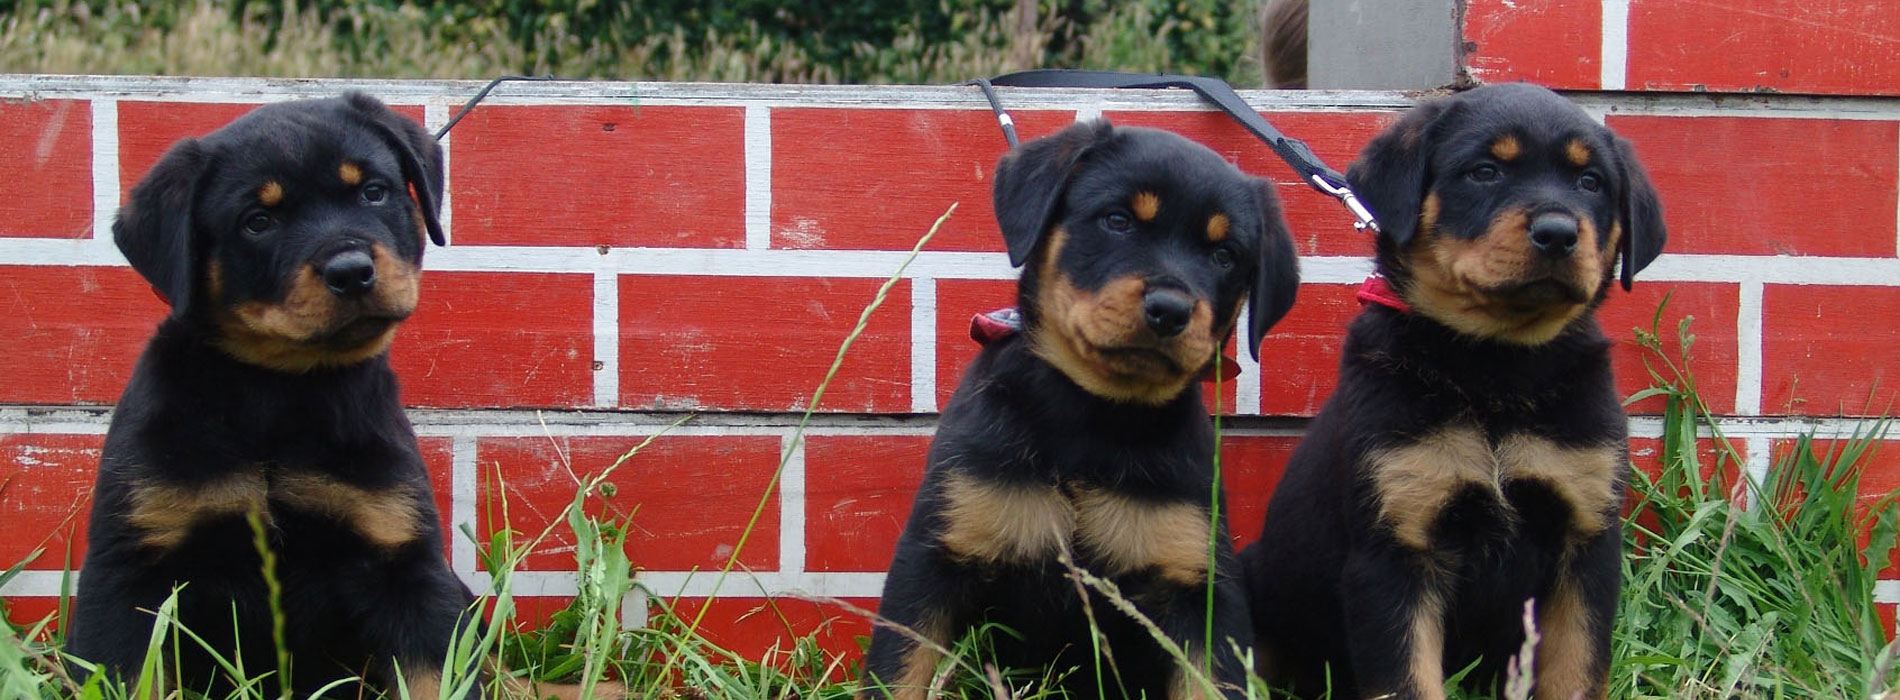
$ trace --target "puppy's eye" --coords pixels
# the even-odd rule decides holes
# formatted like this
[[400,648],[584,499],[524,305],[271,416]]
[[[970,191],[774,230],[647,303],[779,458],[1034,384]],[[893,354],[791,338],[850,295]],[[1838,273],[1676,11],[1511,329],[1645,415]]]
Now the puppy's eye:
[[388,196],[388,188],[380,184],[373,183],[363,187],[362,192],[362,196],[365,202],[372,204],[379,204],[385,201]]
[[1585,173],[1578,178],[1577,184],[1582,189],[1591,192],[1597,192],[1601,190],[1602,184],[1600,177],[1593,173]]
[[1489,164],[1482,164],[1469,171],[1468,176],[1471,180],[1479,182],[1491,182],[1500,178],[1502,173],[1496,166]]
[[1112,232],[1123,233],[1130,231],[1132,227],[1132,220],[1128,215],[1117,212],[1106,215],[1103,219],[1103,226]]
[[1212,262],[1220,269],[1224,271],[1231,270],[1235,265],[1235,257],[1233,252],[1229,248],[1221,247],[1214,250],[1211,255]]
[[244,229],[251,234],[263,234],[269,232],[275,225],[274,219],[268,215],[260,213],[253,215],[246,220],[244,224]]

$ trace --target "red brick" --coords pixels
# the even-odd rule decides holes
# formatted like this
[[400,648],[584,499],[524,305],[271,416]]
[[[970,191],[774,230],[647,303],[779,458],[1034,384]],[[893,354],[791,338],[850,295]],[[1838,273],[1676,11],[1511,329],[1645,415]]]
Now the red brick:
[[[834,359],[837,351],[884,280],[872,279],[625,276],[620,279],[620,354],[622,406],[630,408],[672,410],[804,410]],[[908,412],[910,388],[910,282],[900,281],[850,349],[834,381],[827,388],[818,410],[829,412]]]
[[[1176,132],[1213,149],[1245,172],[1276,182],[1290,230],[1302,255],[1370,255],[1374,248],[1371,237],[1352,228],[1353,218],[1339,202],[1315,191],[1266,145],[1222,112],[1107,112],[1103,115],[1119,126],[1147,126]],[[1397,116],[1387,112],[1320,113],[1275,112],[1262,114],[1287,136],[1304,141],[1325,162],[1343,173],[1365,144]]]
[[[1607,124],[1634,144],[1637,153],[1660,192],[1669,232],[1667,252],[1680,253],[1891,257],[1895,254],[1896,163],[1900,163],[1900,128],[1894,122],[1733,117],[1609,116]],[[1818,176],[1811,163],[1827,163],[1827,176]]]
[[[1864,443],[1866,449],[1854,466],[1859,470],[1858,501],[1853,517],[1862,525],[1871,525],[1867,518],[1872,508],[1884,500],[1888,501],[1900,495],[1900,441],[1884,440]],[[1845,450],[1850,447],[1848,440],[1823,438],[1811,440],[1812,455],[1823,465],[1839,465]],[[1790,438],[1771,441],[1771,472],[1763,489],[1768,490],[1774,487],[1775,473],[1791,459],[1798,441]],[[1888,562],[1867,562],[1880,568],[1879,576],[1886,578],[1900,578],[1900,549],[1895,549]],[[1864,526],[1854,543],[1857,549],[1865,549],[1871,541],[1871,531]],[[1781,501],[1784,507],[1793,503],[1798,496],[1789,496]],[[1890,501],[1887,507],[1894,507]]]
[[1893,62],[1894,36],[1900,36],[1900,15],[1887,3],[1852,0],[1755,0],[1733,3],[1711,3],[1687,0],[1646,0],[1629,4],[1629,87],[1650,90],[1696,90],[1873,95],[1900,95],[1900,63]]
[[39,404],[108,404],[117,400],[147,339],[169,310],[153,293],[150,286],[128,267],[72,267],[0,266],[0,356],[7,357],[7,380],[0,383],[0,402]]
[[403,386],[403,398],[408,405],[455,408],[577,407],[593,405],[592,275],[570,274],[448,272],[425,272],[418,310],[398,333],[390,356]]
[[[784,108],[772,110],[772,244],[775,248],[908,250],[954,201],[958,209],[928,245],[931,250],[1002,251],[1002,240],[995,221],[991,192],[993,169],[1008,146],[992,114],[986,110],[946,110]],[[1074,121],[1074,114],[1064,111],[1015,111],[1011,113],[1023,141],[1060,130]]]
[[1337,382],[1337,369],[1348,324],[1362,309],[1355,297],[1359,284],[1304,284],[1290,313],[1269,331],[1261,345],[1260,376],[1242,380],[1261,382],[1261,413],[1265,415],[1311,416],[1316,414],[1332,392]]
[[[177,140],[189,137],[203,137],[261,105],[249,104],[120,101],[117,108],[118,113],[120,181],[122,199]],[[393,110],[419,122],[423,119],[422,107],[407,105],[392,105]]]
[[[1735,404],[1738,345],[1736,328],[1739,302],[1738,286],[1730,284],[1665,282],[1645,282],[1639,277],[1629,293],[1614,285],[1597,313],[1599,324],[1615,345],[1612,357],[1619,395],[1626,398],[1653,385],[1649,367],[1669,378],[1670,372],[1660,358],[1636,344],[1634,329],[1652,330],[1659,307],[1664,309],[1659,335],[1670,362],[1682,365],[1679,325],[1684,318],[1692,319],[1690,330],[1694,337],[1686,369],[1693,375],[1701,398],[1716,414],[1732,413]],[[1626,407],[1631,414],[1661,414],[1665,401],[1659,396]]]
[[1509,0],[1469,0],[1464,7],[1463,45],[1465,66],[1474,78],[1487,83],[1530,81],[1553,88],[1594,89],[1601,85],[1602,7],[1597,3],[1576,2],[1520,3]]
[[[627,551],[634,566],[641,570],[679,571],[722,568],[737,545],[779,462],[780,439],[774,436],[660,437],[625,461],[606,482],[614,485],[612,496],[591,495],[584,507],[588,514],[614,522],[632,521]],[[486,438],[477,442],[482,484],[493,484],[497,471],[504,486],[509,522],[525,542],[535,537],[573,501],[581,478],[599,474],[641,443],[641,437]],[[738,559],[741,566],[756,570],[775,570],[778,560],[778,494],[774,492]],[[522,570],[560,571],[573,569],[573,534],[562,520],[549,537],[526,557]],[[475,530],[485,536],[499,526],[502,502],[485,486]]]
[[1896,605],[1889,603],[1878,603],[1874,606],[1881,625],[1881,629],[1885,635],[1887,640],[1892,641],[1895,637],[1897,629],[1896,620]]
[[87,238],[93,218],[93,187],[91,171],[91,112],[89,102],[69,100],[46,100],[30,102],[0,102],[0,171],[8,174],[8,195],[0,200],[0,237]]
[[0,507],[9,512],[6,538],[0,538],[0,571],[25,560],[37,550],[44,550],[26,567],[31,570],[54,571],[78,567],[85,554],[85,538],[93,483],[96,475],[104,436],[100,435],[48,434],[0,435]]
[[453,234],[457,244],[536,245],[606,245],[622,247],[743,247],[745,236],[744,109],[733,107],[604,105],[487,106],[473,111],[453,132],[450,182],[454,207]]
[[464,537],[452,522],[453,478],[453,440],[445,437],[418,437],[418,446],[428,475],[434,503],[438,514],[438,520],[443,532],[444,555],[448,556],[453,542]]
[[1225,435],[1222,440],[1222,477],[1229,510],[1228,519],[1230,537],[1234,539],[1236,549],[1243,548],[1259,538],[1272,491],[1284,475],[1287,464],[1299,438]]
[[[815,636],[820,648],[831,654],[844,657],[849,664],[861,657],[859,638],[869,639],[871,622],[859,614],[832,602],[820,602],[788,597],[769,598],[720,596],[709,604],[705,598],[681,599],[670,602],[683,624],[690,623],[703,606],[707,610],[698,630],[709,643],[750,660],[764,659],[783,670],[786,654],[800,637]],[[842,599],[846,604],[874,613],[878,601],[874,599]],[[842,681],[851,678],[851,669],[841,664],[831,681]],[[772,658],[766,659],[767,652],[772,652]]]
[[931,436],[816,436],[806,439],[805,457],[807,493],[806,570],[820,572],[883,572],[890,564],[898,538],[908,518],[914,498],[924,476]]
[[1884,320],[1900,318],[1900,288],[1765,285],[1763,300],[1763,411],[1770,414],[1833,415],[1889,415],[1896,405],[1895,387],[1900,385],[1900,345],[1900,327]]
[[[60,598],[53,596],[8,596],[0,598],[0,608],[4,608],[6,620],[24,628],[30,627],[43,621],[55,618],[59,610]],[[42,635],[40,641],[45,641],[47,636],[56,631],[61,623],[54,619]]]

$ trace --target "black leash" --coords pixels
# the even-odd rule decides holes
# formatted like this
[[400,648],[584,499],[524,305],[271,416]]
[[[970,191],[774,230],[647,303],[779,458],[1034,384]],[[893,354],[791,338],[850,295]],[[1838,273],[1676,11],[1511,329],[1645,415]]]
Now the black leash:
[[512,81],[551,81],[557,79],[553,74],[537,76],[506,75],[498,77],[491,81],[480,91],[460,108],[434,135],[435,139],[439,140],[444,136],[478,104],[484,100],[500,83]]
[[1102,71],[1046,69],[1024,71],[967,82],[978,87],[989,101],[1011,147],[1019,144],[1014,124],[995,94],[992,86],[1134,89],[1188,88],[1215,105],[1264,142],[1312,188],[1341,202],[1355,218],[1354,228],[1378,232],[1379,226],[1369,211],[1351,190],[1342,174],[1324,164],[1304,142],[1286,136],[1244,103],[1226,82],[1216,78],[1178,75],[1121,73]]

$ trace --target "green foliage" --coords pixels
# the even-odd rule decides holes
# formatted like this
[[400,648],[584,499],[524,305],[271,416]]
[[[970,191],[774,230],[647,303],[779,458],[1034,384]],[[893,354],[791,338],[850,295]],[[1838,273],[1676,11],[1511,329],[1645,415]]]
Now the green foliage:
[[1032,67],[1081,67],[1216,75],[1246,86],[1257,83],[1255,4],[1192,0],[840,0],[822,3],[782,0],[602,2],[598,0],[252,0],[153,0],[0,0],[0,71],[252,75],[291,77],[483,78],[502,73],[551,73],[568,78],[861,83],[948,83],[992,73]]

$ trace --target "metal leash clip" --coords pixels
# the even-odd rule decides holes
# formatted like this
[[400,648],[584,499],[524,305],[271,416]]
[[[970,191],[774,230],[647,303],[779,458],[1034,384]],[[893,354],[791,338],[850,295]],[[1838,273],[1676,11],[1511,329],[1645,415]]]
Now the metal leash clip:
[[1381,229],[1375,218],[1348,186],[1342,185],[1335,185],[1322,175],[1314,174],[1311,179],[1315,187],[1339,200],[1346,206],[1356,219],[1353,225],[1356,230],[1378,233]]

